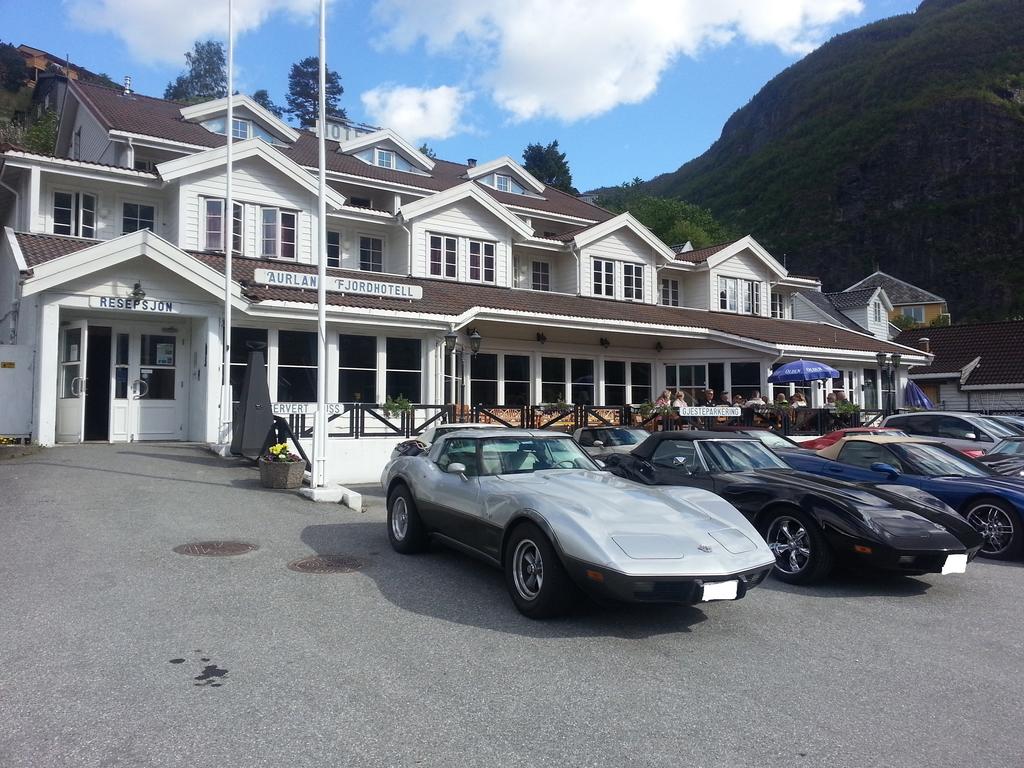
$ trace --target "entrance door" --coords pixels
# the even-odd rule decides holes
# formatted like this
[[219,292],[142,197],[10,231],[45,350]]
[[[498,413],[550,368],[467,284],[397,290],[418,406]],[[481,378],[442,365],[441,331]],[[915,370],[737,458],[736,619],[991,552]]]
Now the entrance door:
[[185,348],[188,336],[184,330],[134,325],[130,327],[115,327],[112,333],[111,376],[113,393],[110,410],[110,441],[184,440],[188,388],[184,369],[187,363]]
[[88,329],[87,322],[83,320],[71,322],[61,328],[59,334],[59,359],[58,392],[55,438],[57,442],[79,442],[83,440],[85,408]]

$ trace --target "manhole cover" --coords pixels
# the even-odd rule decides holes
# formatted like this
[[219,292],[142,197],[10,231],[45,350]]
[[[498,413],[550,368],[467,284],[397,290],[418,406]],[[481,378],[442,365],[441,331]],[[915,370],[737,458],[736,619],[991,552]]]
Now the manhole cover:
[[291,570],[303,573],[325,574],[334,573],[348,573],[360,570],[366,565],[365,561],[355,557],[343,555],[320,555],[305,558],[291,562],[287,567]]
[[240,555],[248,553],[258,549],[257,545],[245,542],[231,541],[209,541],[205,542],[196,542],[177,546],[172,550],[176,553],[184,555],[197,556],[219,557]]

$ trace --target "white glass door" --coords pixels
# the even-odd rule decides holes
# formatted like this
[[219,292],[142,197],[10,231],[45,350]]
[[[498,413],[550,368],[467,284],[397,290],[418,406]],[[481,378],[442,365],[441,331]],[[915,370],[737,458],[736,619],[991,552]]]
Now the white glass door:
[[83,320],[69,323],[61,327],[59,335],[59,357],[58,394],[56,420],[56,442],[79,442],[83,441],[86,388],[87,339],[88,331],[87,322]]
[[134,347],[138,350],[137,365],[133,366],[135,375],[130,382],[130,391],[137,407],[137,428],[135,434],[135,440],[175,440],[184,438],[185,405],[186,393],[184,370],[187,362],[184,348],[186,337],[175,330],[152,329],[136,331]]

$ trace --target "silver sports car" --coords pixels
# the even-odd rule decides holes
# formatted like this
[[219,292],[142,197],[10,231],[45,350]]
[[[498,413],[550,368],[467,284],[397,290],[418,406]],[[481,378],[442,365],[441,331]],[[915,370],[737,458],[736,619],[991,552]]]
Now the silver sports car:
[[404,555],[423,551],[431,538],[478,556],[503,569],[512,601],[522,613],[534,619],[555,616],[568,609],[577,587],[594,596],[634,602],[690,603],[741,598],[766,577],[776,560],[761,536],[734,506],[706,490],[676,487],[648,487],[604,473],[570,436],[545,431],[497,429],[448,433],[434,443],[426,454],[399,457],[386,465],[380,482],[387,495],[387,530],[393,548]]

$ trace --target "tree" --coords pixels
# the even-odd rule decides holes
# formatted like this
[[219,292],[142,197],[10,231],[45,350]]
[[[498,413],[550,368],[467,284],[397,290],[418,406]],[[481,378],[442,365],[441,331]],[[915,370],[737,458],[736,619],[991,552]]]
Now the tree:
[[11,92],[17,92],[23,87],[29,76],[29,72],[24,59],[19,51],[12,44],[0,43],[0,87]]
[[260,89],[253,93],[252,97],[255,102],[266,109],[280,119],[284,113],[284,108],[274,103],[271,99],[266,89]]
[[539,143],[529,144],[523,152],[524,168],[544,184],[574,195],[579,194],[572,184],[572,177],[565,153],[559,151],[559,142],[555,140],[545,147]]
[[58,124],[58,119],[56,111],[48,110],[24,131],[24,145],[29,151],[41,154],[51,155],[55,152]]
[[673,199],[656,197],[642,192],[643,180],[636,178],[600,195],[599,204],[617,213],[628,211],[664,242],[668,244],[679,244],[690,241],[696,249],[729,240],[734,235],[727,227],[715,219],[709,210],[691,203]]
[[920,327],[916,320],[912,316],[901,314],[899,314],[888,321],[893,325],[902,330],[900,331],[914,329]]
[[208,40],[204,42],[196,41],[193,51],[185,53],[186,69],[172,82],[168,84],[164,94],[164,99],[195,103],[212,99],[227,97],[227,71],[225,49],[220,41]]
[[[299,122],[300,126],[311,126],[316,122],[319,112],[318,100],[319,96],[319,58],[314,56],[307,57],[292,65],[289,75],[289,89],[286,97],[287,111]],[[339,106],[339,99],[343,92],[340,77],[336,71],[328,70],[326,74],[326,111],[328,115],[342,118],[346,117],[345,110]]]
[[425,141],[419,148],[419,152],[431,159],[436,161],[436,153]]

